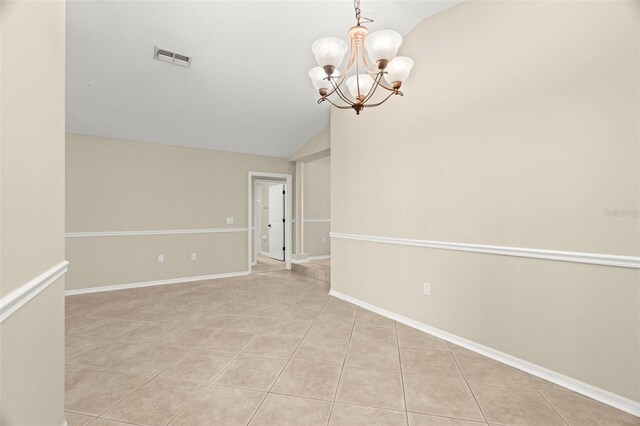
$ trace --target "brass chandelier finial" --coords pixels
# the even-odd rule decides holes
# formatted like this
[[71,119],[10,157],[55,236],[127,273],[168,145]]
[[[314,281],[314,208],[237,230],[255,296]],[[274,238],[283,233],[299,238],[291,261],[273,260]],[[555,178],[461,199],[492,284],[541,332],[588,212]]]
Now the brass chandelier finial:
[[[402,42],[402,36],[395,31],[383,30],[368,34],[368,29],[360,21],[374,22],[361,16],[360,0],[354,0],[356,23],[348,32],[350,43],[349,49],[343,40],[333,37],[327,37],[316,40],[312,45],[312,50],[319,66],[310,70],[309,75],[314,86],[320,94],[319,104],[325,101],[340,109],[354,109],[358,115],[363,109],[381,105],[393,95],[404,96],[400,89],[403,82],[407,79],[414,62],[409,57],[395,56]],[[383,99],[373,103],[368,103],[379,87],[389,92]],[[349,60],[345,70],[341,73],[338,68],[342,63],[348,49],[350,53]],[[370,69],[366,55],[377,64],[375,70]],[[341,87],[346,81],[349,97]],[[390,86],[383,84],[383,77]],[[356,74],[349,75],[353,68]],[[329,99],[333,94],[335,99]]]

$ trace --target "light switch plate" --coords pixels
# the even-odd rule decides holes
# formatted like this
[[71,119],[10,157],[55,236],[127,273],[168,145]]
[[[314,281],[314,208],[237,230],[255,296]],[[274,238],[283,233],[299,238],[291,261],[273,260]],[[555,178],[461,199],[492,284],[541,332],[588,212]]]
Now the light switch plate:
[[227,225],[231,225],[234,224],[234,218],[232,217],[227,217],[226,219],[226,223]]
[[197,254],[196,252],[192,252],[191,255],[191,260],[193,261],[197,260]]
[[158,258],[158,263],[163,263],[165,259],[164,256],[165,255],[159,254],[157,260]]

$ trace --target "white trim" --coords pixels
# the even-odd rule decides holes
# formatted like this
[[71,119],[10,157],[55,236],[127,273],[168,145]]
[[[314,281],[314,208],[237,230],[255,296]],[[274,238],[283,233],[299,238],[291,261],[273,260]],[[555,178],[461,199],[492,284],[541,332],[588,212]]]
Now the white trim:
[[[253,207],[252,186],[252,180],[257,179],[270,179],[282,181],[279,183],[286,183],[285,210],[285,260],[287,269],[291,271],[292,245],[292,184],[292,174],[287,174],[264,172],[248,171],[247,194],[247,223],[251,223],[251,219]],[[252,254],[253,246],[252,235],[248,231],[247,240],[248,247],[247,252],[247,268],[249,275],[252,270]]]
[[312,256],[308,257],[308,260],[312,261],[315,260],[323,260],[330,259],[331,257],[331,255],[323,255],[319,256]]
[[303,223],[329,223],[332,221],[329,219],[303,219]]
[[254,222],[252,228],[253,232],[252,251],[252,266],[257,265],[257,255],[260,250],[261,252],[262,244],[262,211],[264,203],[262,199],[262,185],[261,180],[254,180],[253,196],[253,200],[256,211],[254,213]]
[[321,256],[312,256],[302,259],[294,259],[293,258],[292,263],[297,264],[305,264],[310,262],[308,261],[321,260],[329,259],[332,257],[329,255],[323,255]]
[[135,283],[101,286],[86,288],[70,290],[65,291],[65,296],[79,295],[83,294],[103,292],[120,290],[153,286],[184,283],[207,280],[245,276],[249,274],[248,270],[247,271],[236,272],[187,277],[148,281]]
[[362,241],[428,248],[481,253],[510,256],[589,264],[640,269],[640,257],[604,254],[550,250],[487,245],[471,244],[422,240],[385,237],[331,232],[330,238]]
[[98,237],[130,236],[164,235],[191,234],[227,233],[248,232],[249,228],[217,228],[195,229],[160,230],[123,231],[106,231],[68,232],[64,234],[66,238]]
[[69,264],[66,260],[59,263],[10,293],[6,296],[0,299],[0,323],[53,283],[66,273]]
[[499,351],[425,324],[408,318],[330,289],[330,295],[406,325],[490,358],[526,372],[537,376],[586,396],[634,415],[640,416],[640,403],[586,383]]

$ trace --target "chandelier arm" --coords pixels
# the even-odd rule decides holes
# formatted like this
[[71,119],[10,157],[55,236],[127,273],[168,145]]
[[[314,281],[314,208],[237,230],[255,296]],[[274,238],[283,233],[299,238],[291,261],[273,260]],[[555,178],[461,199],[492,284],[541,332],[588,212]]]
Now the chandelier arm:
[[335,89],[336,92],[340,98],[342,100],[349,105],[353,105],[356,103],[352,101],[342,92],[341,88],[340,90],[340,85],[337,85]]
[[378,73],[374,78],[374,82],[369,92],[366,96],[362,102],[363,104],[367,102],[373,95],[377,89],[377,88],[380,84],[380,81],[382,77],[382,73]]
[[396,92],[397,91],[392,88],[386,86],[381,82],[380,81],[379,86],[388,91],[392,92]]
[[325,97],[327,97],[331,94],[336,93],[341,100],[350,105],[352,105],[352,102],[344,95],[340,89],[340,84],[336,84],[333,80],[329,79],[331,83],[334,88],[332,92]]
[[329,81],[333,88],[334,89],[325,96],[326,99],[334,93],[336,93],[339,98],[346,103],[350,105],[352,105],[352,103],[342,92],[338,87],[342,84],[342,80],[340,83],[336,83],[335,80],[329,76],[325,78],[325,79]]
[[329,99],[325,98],[330,104],[337,108],[342,109],[352,109],[352,105],[346,106],[339,105],[335,103]]
[[371,71],[370,67],[366,58],[366,50],[363,44],[362,52],[361,52],[363,64],[367,72],[373,77],[373,76],[378,73],[374,71]]
[[381,101],[375,104],[363,105],[364,108],[367,108],[376,107],[382,104],[388,100],[389,98],[395,94],[399,94],[402,95],[401,92],[397,92],[395,93],[391,93],[385,98]]
[[330,92],[325,95],[325,97],[329,97],[330,96],[334,93],[336,92],[336,84],[330,76],[328,76],[324,78],[324,80],[328,80],[330,84],[331,84],[333,88]]

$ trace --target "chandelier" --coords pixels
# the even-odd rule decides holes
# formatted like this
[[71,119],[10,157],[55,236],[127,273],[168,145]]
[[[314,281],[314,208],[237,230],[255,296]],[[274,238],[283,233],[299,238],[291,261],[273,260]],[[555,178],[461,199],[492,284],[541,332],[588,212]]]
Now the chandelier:
[[[361,17],[360,0],[354,0],[355,15],[357,24],[348,31],[350,47],[342,39],[334,37],[319,38],[312,45],[312,51],[319,66],[313,68],[308,72],[313,84],[320,94],[319,104],[325,101],[340,109],[354,109],[358,115],[363,109],[379,106],[394,95],[404,96],[400,90],[402,83],[406,81],[413,66],[413,59],[395,55],[402,42],[402,37],[399,33],[389,30],[377,31],[369,35],[366,27],[361,24],[361,18],[369,22],[374,21]],[[338,69],[342,63],[347,50],[350,50],[349,60],[345,69],[341,73]],[[372,101],[372,98],[379,87],[389,92]],[[376,65],[375,69],[371,68],[367,60],[367,54]],[[346,83],[349,97],[344,89],[343,83]],[[383,83],[383,77],[389,85]]]

